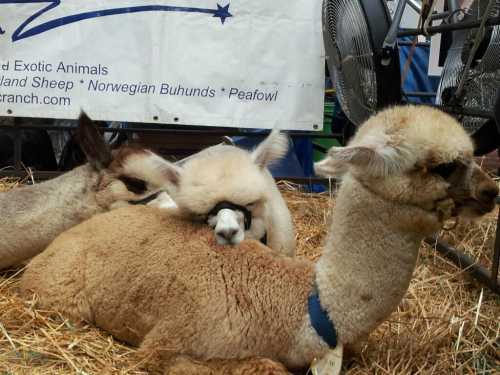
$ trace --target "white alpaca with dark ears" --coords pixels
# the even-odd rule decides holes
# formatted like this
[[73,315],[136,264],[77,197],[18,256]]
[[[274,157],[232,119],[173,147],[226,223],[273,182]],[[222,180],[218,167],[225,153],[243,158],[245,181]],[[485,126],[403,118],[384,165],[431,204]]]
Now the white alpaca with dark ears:
[[[295,234],[290,212],[268,168],[272,164],[285,156],[288,151],[288,137],[275,128],[254,150],[250,152],[231,145],[219,145],[208,148],[189,158],[180,165],[181,170],[178,186],[169,191],[180,212],[188,217],[205,219],[214,228],[216,237],[220,244],[236,245],[244,239],[255,239],[265,241],[273,249],[283,254],[291,256],[295,254]],[[225,211],[213,211],[220,203],[225,203],[222,207]]]

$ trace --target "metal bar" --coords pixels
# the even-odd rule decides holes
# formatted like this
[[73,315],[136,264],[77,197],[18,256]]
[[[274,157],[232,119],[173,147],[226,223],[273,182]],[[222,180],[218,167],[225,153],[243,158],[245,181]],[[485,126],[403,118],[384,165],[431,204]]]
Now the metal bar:
[[[413,42],[408,40],[401,40],[399,41],[398,42],[398,46],[412,46],[413,44]],[[429,43],[431,42],[418,42],[416,45],[416,47],[429,48],[431,44]]]
[[[293,183],[302,184],[318,184],[323,185],[328,187],[335,180],[330,180],[325,178],[311,177],[302,177],[300,178],[288,176],[278,176],[274,178],[277,181],[288,181]],[[59,176],[66,172],[54,171],[32,171],[33,176],[35,179],[44,180],[51,179]],[[23,170],[19,171],[13,170],[0,170],[0,177],[26,177],[26,172]]]
[[[230,130],[226,131],[222,130],[211,131],[203,130],[186,129],[152,128],[101,128],[100,130],[104,132],[133,133],[158,134],[164,133],[167,134],[169,133],[177,135],[196,135],[223,136],[235,136],[260,137],[269,135],[270,131],[254,132],[246,132]],[[308,137],[322,139],[329,139],[343,136],[343,133],[333,133],[327,134],[311,132],[290,131],[290,132],[285,131],[285,133],[292,137]],[[65,126],[47,126],[23,125],[15,128],[23,130],[38,130],[42,129],[45,130],[76,131],[77,127]],[[12,130],[13,126],[1,125],[0,129],[8,129]]]
[[498,132],[500,133],[500,89],[499,87],[497,91],[496,98],[494,108],[494,116],[496,123]]
[[494,113],[490,111],[487,111],[475,108],[469,108],[455,107],[439,105],[430,105],[442,110],[443,111],[452,114],[462,115],[481,118],[494,119]]
[[[13,129],[14,128],[10,127],[11,130],[13,130],[14,140],[14,166],[16,170],[21,171],[22,169],[22,133],[21,129],[17,127]],[[18,123],[17,118],[14,122],[14,124]]]
[[394,15],[388,32],[384,40],[382,47],[383,51],[385,51],[384,56],[381,61],[382,65],[387,66],[390,64],[392,56],[389,51],[393,50],[395,47],[398,35],[398,31],[403,15],[407,2],[407,0],[399,0],[396,10]]
[[434,97],[438,94],[435,92],[430,92],[414,91],[416,92],[410,91],[412,92],[405,92],[404,91],[403,96],[416,97]]
[[[429,35],[431,35],[447,31],[462,30],[476,28],[481,25],[481,20],[477,21],[472,21],[460,22],[430,27],[427,30]],[[410,36],[425,35],[423,29],[403,29],[398,33],[398,37]],[[486,20],[486,26],[491,26],[500,25],[500,17],[494,17]]]
[[313,144],[313,149],[319,151],[323,153],[326,153],[329,149],[329,148],[322,145],[321,145],[314,143]]
[[448,0],[448,9],[450,13],[452,13],[458,11],[460,8],[459,1],[457,0]]
[[[462,9],[459,0],[448,0],[448,9],[451,14],[451,16],[448,20],[449,24],[454,24],[459,23],[460,19],[459,15],[460,13],[461,8],[465,15],[465,10]],[[457,35],[458,31],[453,31],[451,34],[452,39],[457,37]]]
[[446,257],[456,265],[462,269],[464,269],[468,272],[478,281],[489,288],[495,293],[500,295],[500,285],[493,278],[489,271],[475,262],[471,257],[453,248],[445,242],[441,241],[434,237],[435,238],[429,238],[425,240],[426,243],[436,248],[438,252]]
[[498,275],[500,260],[500,224],[499,226],[500,218],[500,212],[499,210],[499,215],[497,221],[497,225],[495,237],[494,252],[492,261],[491,276],[493,280],[497,283],[498,283],[499,279],[498,280],[499,275]]
[[[499,276],[498,274],[500,262],[500,210],[499,215],[497,219],[497,225],[495,237],[494,252],[492,262],[492,270],[491,268],[492,276],[498,283]],[[497,94],[494,111],[495,113],[495,117],[497,128],[497,130],[500,129],[500,89],[498,89]],[[496,151],[500,157],[500,149]],[[500,175],[500,168],[497,173]],[[498,199],[497,202],[498,205]]]
[[461,7],[458,0],[448,0],[448,6],[449,12],[452,16],[453,15],[451,19],[451,23],[455,23],[459,22],[459,15],[461,8]]
[[392,19],[391,25],[388,32],[383,44],[383,48],[388,47],[394,47],[397,37],[397,32],[402,19],[407,2],[407,0],[399,0],[396,10]]
[[422,10],[421,1],[413,0],[407,0],[407,4],[418,13],[420,14],[421,10]]
[[448,17],[451,15],[451,12],[447,11],[448,12],[434,13],[430,16],[430,17],[432,21],[434,21],[447,18]]
[[316,177],[305,177],[301,178],[285,176],[282,177],[278,176],[273,178],[277,181],[288,181],[294,183],[307,185],[306,184],[312,185],[310,184],[318,184],[327,187],[337,181],[333,179],[322,178]]

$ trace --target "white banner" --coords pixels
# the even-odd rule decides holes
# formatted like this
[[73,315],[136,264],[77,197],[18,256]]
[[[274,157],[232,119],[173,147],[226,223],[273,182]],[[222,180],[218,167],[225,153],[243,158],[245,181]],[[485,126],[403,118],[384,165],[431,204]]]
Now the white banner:
[[324,55],[321,32],[321,0],[27,0],[0,0],[0,115],[57,118],[76,118],[82,108],[94,119],[100,120],[255,128],[271,128],[275,126],[285,129],[318,130],[322,128],[324,84]]
[[[435,34],[431,38],[431,46],[429,59],[428,74],[430,76],[441,76],[447,51],[443,51],[441,47],[442,43],[442,39],[443,35],[439,33]],[[444,12],[444,0],[437,0],[434,9],[438,12]],[[442,21],[434,21],[431,26],[438,26],[442,24]],[[443,56],[443,52],[445,53]]]

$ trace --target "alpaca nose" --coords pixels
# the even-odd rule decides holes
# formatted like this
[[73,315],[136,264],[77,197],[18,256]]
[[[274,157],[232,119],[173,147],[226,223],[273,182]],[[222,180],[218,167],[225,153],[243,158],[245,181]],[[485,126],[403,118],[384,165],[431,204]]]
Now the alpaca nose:
[[497,186],[493,184],[488,184],[488,186],[486,186],[482,189],[480,189],[478,196],[479,200],[485,203],[490,203],[496,199],[499,193],[499,190]]
[[238,233],[238,229],[232,228],[225,228],[215,233],[220,236],[229,242],[231,242],[231,241],[236,234]]
[[471,183],[474,188],[472,194],[475,199],[482,205],[489,210],[494,209],[495,201],[499,193],[499,189],[496,182],[485,172],[480,169],[477,165],[475,165],[473,171],[471,179]]

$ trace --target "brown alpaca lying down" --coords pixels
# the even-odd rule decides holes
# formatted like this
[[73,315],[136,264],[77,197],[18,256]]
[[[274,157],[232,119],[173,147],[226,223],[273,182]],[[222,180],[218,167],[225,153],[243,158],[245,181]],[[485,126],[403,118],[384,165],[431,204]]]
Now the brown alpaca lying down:
[[[199,361],[214,361],[198,366],[219,366],[217,359],[228,360],[247,359],[243,362],[231,361],[220,364],[220,372],[248,365],[249,358],[264,357],[283,363],[289,369],[307,367],[315,357],[320,358],[328,352],[334,341],[317,323],[320,318],[333,322],[338,343],[353,344],[372,331],[395,310],[406,292],[415,267],[421,240],[440,229],[448,218],[460,215],[478,217],[494,208],[498,187],[473,161],[473,147],[471,139],[454,119],[434,109],[410,106],[389,109],[368,120],[347,147],[332,149],[326,159],[316,165],[317,171],[326,175],[343,174],[343,183],[338,193],[329,231],[321,257],[316,263],[281,256],[256,241],[244,241],[237,247],[218,247],[210,230],[203,225],[192,224],[151,207],[129,207],[98,215],[62,234],[40,255],[30,263],[21,281],[23,294],[38,293],[41,304],[86,320],[133,345],[140,345],[142,351],[172,375],[181,358],[193,358]],[[320,317],[314,307],[319,305],[324,314]],[[274,363],[268,373],[278,370]]]
[[[237,248],[218,245],[209,227],[169,215],[167,211],[151,207],[135,206],[120,209],[94,217],[62,234],[43,253],[32,261],[22,280],[22,290],[38,292],[42,298],[43,305],[54,306],[76,318],[81,318],[100,327],[129,344],[140,345],[146,353],[154,352],[163,357],[180,352],[200,358],[225,358],[266,357],[271,352],[283,357],[294,339],[292,332],[299,329],[301,318],[306,312],[306,302],[313,280],[314,272],[312,263],[282,256],[254,240],[243,241]],[[278,326],[272,328],[274,340],[270,340],[260,333],[276,317],[280,317]],[[278,303],[267,311],[270,299],[288,303]],[[200,340],[195,332],[204,332],[205,339]],[[175,337],[170,333],[172,329],[176,332]]]

